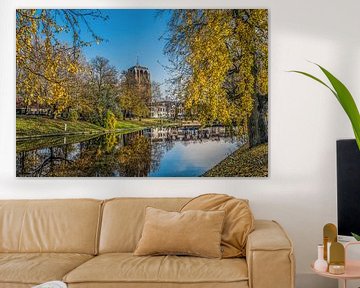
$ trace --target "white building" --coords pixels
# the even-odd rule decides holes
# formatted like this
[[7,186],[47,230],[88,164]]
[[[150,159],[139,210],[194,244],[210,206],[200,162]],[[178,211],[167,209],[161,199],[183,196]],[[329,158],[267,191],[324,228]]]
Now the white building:
[[182,103],[180,103],[173,101],[164,100],[164,101],[153,102],[151,106],[151,118],[172,119],[180,119],[184,118],[184,109]]

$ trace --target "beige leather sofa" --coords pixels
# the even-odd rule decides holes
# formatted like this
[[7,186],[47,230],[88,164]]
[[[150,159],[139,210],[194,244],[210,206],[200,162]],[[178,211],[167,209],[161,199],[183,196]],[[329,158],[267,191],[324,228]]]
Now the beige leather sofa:
[[291,242],[282,228],[276,222],[265,220],[256,220],[256,230],[251,233],[248,239],[246,258],[226,259],[210,259],[182,256],[153,256],[139,257],[131,255],[141,235],[145,207],[150,206],[173,211],[180,209],[189,199],[181,198],[119,198],[103,201],[90,199],[64,200],[0,200],[0,288],[28,287],[51,280],[62,280],[72,288],[92,287],[147,288],[234,288],[250,287],[255,288],[294,288],[294,260]]

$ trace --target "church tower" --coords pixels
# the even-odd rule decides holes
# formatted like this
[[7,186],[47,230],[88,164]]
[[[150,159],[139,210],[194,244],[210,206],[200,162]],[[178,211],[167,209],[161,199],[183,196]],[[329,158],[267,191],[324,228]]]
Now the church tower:
[[150,108],[151,102],[151,81],[149,69],[147,67],[141,66],[139,64],[137,60],[137,64],[135,66],[131,67],[128,69],[128,73],[134,80],[136,85],[138,85],[140,89],[141,93],[143,93],[143,99],[146,99],[146,103]]

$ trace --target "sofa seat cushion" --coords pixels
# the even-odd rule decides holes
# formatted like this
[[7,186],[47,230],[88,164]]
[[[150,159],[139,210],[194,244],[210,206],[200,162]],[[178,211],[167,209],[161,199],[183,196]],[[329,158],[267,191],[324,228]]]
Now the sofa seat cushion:
[[78,266],[92,258],[93,256],[85,254],[59,253],[0,253],[0,284],[8,283],[29,284],[38,284],[49,281],[56,280],[62,280],[63,276]]
[[118,282],[129,283],[144,283],[144,287],[149,287],[146,283],[190,283],[226,283],[243,282],[247,285],[248,276],[247,265],[244,259],[209,259],[197,257],[181,256],[135,256],[130,253],[111,253],[98,256],[78,267],[65,276],[63,280],[68,283],[72,284],[79,283],[99,283],[103,282],[114,283]]

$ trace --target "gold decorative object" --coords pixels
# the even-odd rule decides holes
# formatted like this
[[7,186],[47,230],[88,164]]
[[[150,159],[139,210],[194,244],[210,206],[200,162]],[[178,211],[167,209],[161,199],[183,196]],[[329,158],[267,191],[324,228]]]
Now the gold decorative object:
[[331,223],[327,223],[323,228],[323,235],[324,253],[324,259],[327,260],[328,263],[330,263],[328,257],[328,244],[329,242],[331,246],[331,243],[337,242],[337,226]]
[[345,251],[344,247],[341,243],[335,242],[331,244],[330,251],[330,264],[344,265],[345,263]]
[[343,274],[345,271],[345,250],[344,246],[341,243],[335,242],[331,244],[330,249],[330,256],[329,273],[336,274]]

